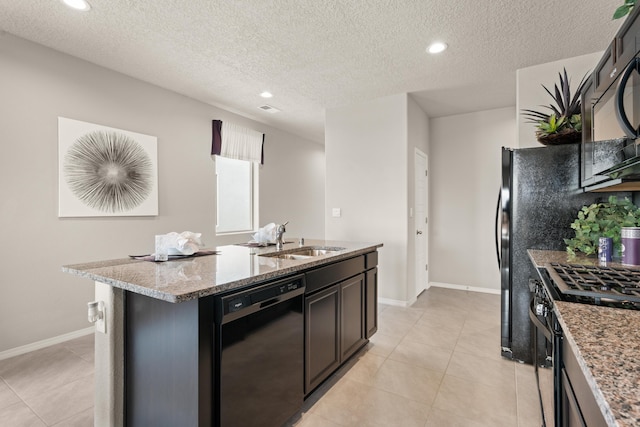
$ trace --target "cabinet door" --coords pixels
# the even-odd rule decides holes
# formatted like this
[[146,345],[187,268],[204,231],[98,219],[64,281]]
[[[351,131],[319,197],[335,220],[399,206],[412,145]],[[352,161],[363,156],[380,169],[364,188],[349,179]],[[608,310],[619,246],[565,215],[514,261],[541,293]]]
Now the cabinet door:
[[334,371],[340,364],[339,336],[340,332],[340,285],[338,284],[305,298],[305,394],[309,393]]
[[377,331],[377,317],[378,313],[377,302],[377,284],[378,272],[377,268],[366,271],[365,284],[365,338],[368,339]]
[[562,366],[560,374],[561,378],[561,415],[563,420],[563,426],[594,427],[605,427],[607,424],[597,402],[593,392],[589,384],[573,350],[567,339],[562,339]]
[[593,73],[595,94],[599,98],[613,82],[618,75],[624,69],[615,67],[616,57],[616,40],[614,39],[605,51],[603,56],[595,68]]
[[364,281],[364,273],[340,283],[341,315],[341,361],[344,361],[357,351],[366,343],[364,329],[364,298],[365,294]]
[[563,427],[587,427],[577,402],[576,398],[564,369],[562,371],[563,378],[562,385],[562,392],[563,423]]
[[637,36],[640,31],[640,20],[636,11],[632,11],[630,15],[620,28],[615,38],[616,48],[616,67],[620,73],[636,54],[640,47]]

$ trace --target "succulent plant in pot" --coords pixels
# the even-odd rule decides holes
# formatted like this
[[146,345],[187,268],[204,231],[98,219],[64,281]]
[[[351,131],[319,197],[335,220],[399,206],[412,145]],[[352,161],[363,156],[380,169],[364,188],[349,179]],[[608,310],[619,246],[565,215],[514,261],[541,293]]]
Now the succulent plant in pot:
[[528,109],[523,109],[522,114],[528,119],[527,122],[536,124],[536,136],[538,141],[544,145],[555,145],[579,142],[581,138],[582,126],[580,93],[586,82],[587,74],[583,77],[574,94],[572,95],[570,87],[570,81],[565,68],[562,73],[559,73],[559,86],[555,83],[553,92],[543,85],[542,86],[555,102],[543,107],[549,109],[551,112],[540,111]]

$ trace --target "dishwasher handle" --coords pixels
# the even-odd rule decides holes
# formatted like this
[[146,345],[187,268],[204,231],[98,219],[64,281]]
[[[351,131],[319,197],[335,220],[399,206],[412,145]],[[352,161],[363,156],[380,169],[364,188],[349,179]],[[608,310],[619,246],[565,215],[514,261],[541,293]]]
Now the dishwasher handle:
[[217,320],[223,324],[236,319],[252,314],[301,295],[304,294],[305,288],[304,275],[300,275],[295,277],[262,286],[245,291],[235,293],[225,296],[219,298],[217,305]]

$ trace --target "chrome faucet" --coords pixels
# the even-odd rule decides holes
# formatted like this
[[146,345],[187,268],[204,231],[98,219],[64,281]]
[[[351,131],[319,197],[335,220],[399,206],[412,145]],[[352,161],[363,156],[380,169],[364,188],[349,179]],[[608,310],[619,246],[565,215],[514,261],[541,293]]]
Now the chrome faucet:
[[276,235],[276,250],[282,250],[285,242],[283,240],[283,236],[286,231],[285,227],[288,223],[288,221],[284,223],[277,226]]

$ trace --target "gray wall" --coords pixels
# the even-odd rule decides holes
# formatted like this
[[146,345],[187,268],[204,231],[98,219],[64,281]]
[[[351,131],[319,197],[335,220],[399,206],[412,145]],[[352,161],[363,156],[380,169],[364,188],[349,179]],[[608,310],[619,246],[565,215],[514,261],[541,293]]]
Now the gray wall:
[[500,279],[495,250],[494,227],[498,191],[500,186],[501,146],[515,146],[516,134],[515,107],[505,108],[430,119],[430,216],[430,282],[474,288],[486,288],[497,292],[500,288]]
[[[325,226],[327,239],[362,241],[385,244],[379,251],[379,298],[406,301],[407,217],[406,213],[407,199],[407,94],[400,94],[372,100],[364,104],[327,110],[325,125],[326,179],[326,202],[327,216]],[[331,217],[331,208],[342,208],[341,218]]]
[[[416,146],[428,154],[429,119],[413,99],[406,94],[398,94],[372,100],[362,104],[327,110],[326,115],[325,140],[327,172],[326,187],[326,233],[328,239],[364,241],[381,243],[385,246],[380,249],[379,268],[379,296],[383,302],[403,304],[414,299],[414,224],[408,213],[414,202],[414,155]],[[331,208],[342,208],[342,218],[331,217]]]
[[[288,236],[324,237],[324,147],[318,144],[146,83],[9,35],[0,33],[0,95],[0,140],[2,148],[0,159],[0,220],[3,243],[0,247],[0,352],[87,328],[86,303],[93,299],[93,283],[61,272],[61,265],[152,252],[154,234],[187,230],[202,232],[205,243],[210,246],[248,240],[248,236],[215,237],[215,183],[214,166],[210,155],[211,119],[231,120],[265,133],[265,164],[260,171],[260,223],[289,219]],[[57,116],[66,117],[151,135],[158,137],[159,187],[159,216],[131,218],[58,218]]]

